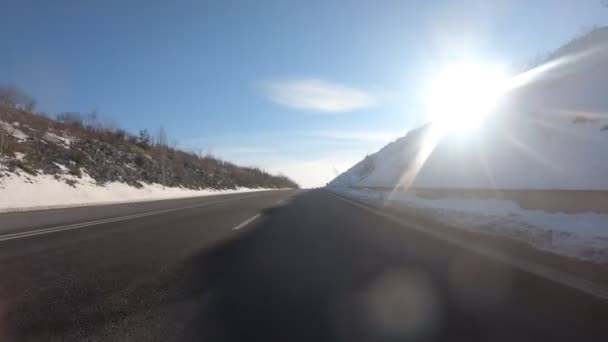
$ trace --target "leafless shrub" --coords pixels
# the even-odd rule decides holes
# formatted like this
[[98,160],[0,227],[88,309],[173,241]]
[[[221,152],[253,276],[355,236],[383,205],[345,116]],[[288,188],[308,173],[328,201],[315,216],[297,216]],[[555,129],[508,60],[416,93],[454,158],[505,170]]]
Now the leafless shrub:
[[81,178],[82,176],[82,174],[80,166],[73,164],[68,167],[68,172],[72,175],[77,176],[75,177]]
[[0,105],[15,109],[18,109],[29,112],[33,112],[36,105],[36,101],[22,90],[14,85],[10,85],[8,86],[0,86]]
[[76,149],[72,149],[68,150],[68,158],[76,163],[76,164],[81,165],[83,164],[86,158],[86,157],[85,153],[80,150]]
[[65,183],[72,187],[76,188],[77,181],[72,179],[65,179]]
[[64,112],[56,115],[56,121],[69,126],[80,127],[82,127],[84,121],[82,115],[78,112]]

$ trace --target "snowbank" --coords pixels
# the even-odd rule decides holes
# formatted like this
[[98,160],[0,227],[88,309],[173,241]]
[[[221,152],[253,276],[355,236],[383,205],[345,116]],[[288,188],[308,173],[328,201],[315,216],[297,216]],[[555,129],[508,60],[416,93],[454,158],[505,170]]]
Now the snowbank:
[[[81,178],[69,175],[62,175],[59,179],[50,175],[40,175],[34,176],[23,174],[9,174],[9,176],[0,177],[0,212],[17,211],[102,204],[141,201],[190,197],[237,193],[275,189],[253,188],[240,188],[232,190],[194,190],[183,188],[165,187],[159,184],[142,184],[142,188],[136,188],[123,183],[113,182],[100,186],[89,176],[84,172]],[[75,184],[70,186],[66,181]]]
[[608,263],[608,215],[592,213],[569,214],[561,213],[551,213],[540,210],[531,210],[523,209],[516,203],[509,200],[448,198],[444,199],[424,199],[407,192],[394,192],[374,190],[333,187],[331,190],[350,198],[375,205],[389,204],[395,206],[414,208],[421,214],[439,221],[447,225],[466,230],[501,236],[525,242],[537,248],[558,254],[601,263]]

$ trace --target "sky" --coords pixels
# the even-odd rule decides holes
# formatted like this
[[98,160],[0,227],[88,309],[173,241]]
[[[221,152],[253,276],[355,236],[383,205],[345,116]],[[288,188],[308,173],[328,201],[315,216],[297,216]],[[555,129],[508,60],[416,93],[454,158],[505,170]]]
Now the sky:
[[184,1],[0,0],[3,14],[0,24],[0,83],[17,85],[36,98],[38,110],[51,115],[67,111],[96,112],[135,134],[143,127],[153,131],[162,125],[179,148],[213,154],[236,163],[261,167],[271,172],[285,174],[306,187],[320,187],[364,157],[426,121],[422,90],[437,69],[456,60],[467,59],[516,67],[543,56],[589,27],[608,24],[608,9],[599,0],[475,1],[290,1]]

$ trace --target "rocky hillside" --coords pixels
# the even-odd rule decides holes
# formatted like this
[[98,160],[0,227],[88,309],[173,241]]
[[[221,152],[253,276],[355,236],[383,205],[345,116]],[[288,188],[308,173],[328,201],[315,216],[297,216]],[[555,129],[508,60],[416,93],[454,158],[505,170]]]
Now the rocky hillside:
[[21,105],[16,97],[15,101],[7,100],[0,101],[0,186],[4,177],[23,176],[33,180],[38,175],[51,175],[57,180],[76,186],[79,178],[85,177],[89,180],[93,179],[99,186],[115,181],[139,188],[148,183],[161,184],[168,187],[181,187],[189,189],[283,188],[298,188],[297,184],[286,177],[271,175],[257,168],[239,166],[208,156],[201,156],[169,147],[165,141],[154,143],[147,131],[142,131],[139,136],[134,136],[122,130],[88,122],[77,113],[65,113],[54,119],[31,113],[33,103],[26,101]]

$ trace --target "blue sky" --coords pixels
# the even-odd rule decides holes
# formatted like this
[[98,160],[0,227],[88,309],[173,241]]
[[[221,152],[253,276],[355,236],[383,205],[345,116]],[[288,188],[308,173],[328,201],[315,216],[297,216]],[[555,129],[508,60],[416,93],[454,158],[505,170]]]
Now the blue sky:
[[97,112],[133,132],[143,128],[154,130],[162,124],[181,148],[202,150],[242,164],[254,165],[290,176],[306,186],[322,185],[357,161],[425,120],[420,90],[439,65],[464,56],[487,62],[512,64],[523,63],[552,50],[587,27],[607,24],[608,10],[598,1],[290,1],[56,1],[2,0],[3,19],[0,23],[0,83],[17,84],[37,98],[39,110],[52,114],[64,111]]

